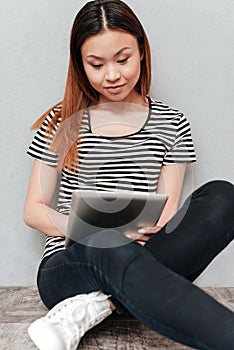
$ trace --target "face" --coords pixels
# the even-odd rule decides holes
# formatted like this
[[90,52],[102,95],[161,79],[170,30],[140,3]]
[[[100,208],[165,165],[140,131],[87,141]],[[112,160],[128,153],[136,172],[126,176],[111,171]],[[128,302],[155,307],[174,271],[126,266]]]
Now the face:
[[82,60],[87,77],[92,87],[99,92],[99,103],[114,102],[134,102],[139,95],[136,91],[135,88],[140,76],[141,56],[136,38],[129,33],[115,30],[108,30],[86,39],[81,48]]

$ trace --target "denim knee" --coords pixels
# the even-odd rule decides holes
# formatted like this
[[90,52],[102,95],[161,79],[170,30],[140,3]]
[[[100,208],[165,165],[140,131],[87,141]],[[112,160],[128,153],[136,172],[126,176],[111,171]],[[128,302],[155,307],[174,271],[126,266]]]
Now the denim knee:
[[201,188],[203,190],[207,193],[210,200],[215,201],[212,203],[219,203],[220,201],[223,203],[227,203],[233,206],[234,204],[234,186],[232,183],[225,180],[213,180],[203,185]]
[[213,221],[223,223],[221,224],[225,226],[233,229],[234,221],[234,188],[233,184],[227,181],[223,180],[215,180],[207,183],[201,187],[198,191],[198,195],[200,194],[203,201],[208,204],[207,208],[209,209],[207,214]]

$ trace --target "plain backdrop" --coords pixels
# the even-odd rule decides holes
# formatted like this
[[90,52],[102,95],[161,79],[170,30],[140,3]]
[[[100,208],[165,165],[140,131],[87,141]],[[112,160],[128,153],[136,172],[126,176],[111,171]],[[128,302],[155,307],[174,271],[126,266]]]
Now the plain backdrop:
[[[25,226],[22,218],[23,206],[33,160],[26,155],[26,149],[33,136],[29,129],[34,120],[55,103],[63,98],[67,70],[70,32],[75,15],[86,1],[36,0],[20,0],[13,2],[6,0],[1,0],[0,16],[1,44],[0,84],[1,124],[1,178],[0,275],[0,285],[34,285],[37,269],[44,246],[44,239],[43,235]],[[151,44],[153,61],[153,83],[151,93],[153,97],[183,111],[190,121],[198,159],[197,164],[188,167],[182,199],[195,188],[212,179],[225,179],[233,181],[234,173],[233,159],[234,105],[234,24],[234,2],[230,0],[127,0],[143,23]],[[234,286],[234,243],[220,254],[197,281],[200,286]]]

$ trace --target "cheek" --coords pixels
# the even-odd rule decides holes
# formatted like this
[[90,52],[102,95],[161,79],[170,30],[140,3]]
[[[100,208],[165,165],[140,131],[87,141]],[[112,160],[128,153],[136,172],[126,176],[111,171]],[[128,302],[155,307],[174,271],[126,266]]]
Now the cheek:
[[100,74],[97,73],[99,72],[96,72],[89,68],[85,68],[84,66],[85,70],[85,71],[87,78],[92,86],[95,86],[100,84],[101,80]]
[[128,77],[128,79],[134,80],[138,81],[140,75],[141,69],[141,65],[139,61],[134,61],[136,62],[132,62],[131,66],[127,69],[125,73],[126,77]]

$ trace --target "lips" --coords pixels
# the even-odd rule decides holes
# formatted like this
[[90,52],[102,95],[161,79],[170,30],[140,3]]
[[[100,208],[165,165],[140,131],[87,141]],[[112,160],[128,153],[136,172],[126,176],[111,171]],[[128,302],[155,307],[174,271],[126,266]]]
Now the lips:
[[122,84],[122,85],[111,86],[107,86],[106,89],[111,93],[117,93],[121,92],[125,85],[126,84]]

